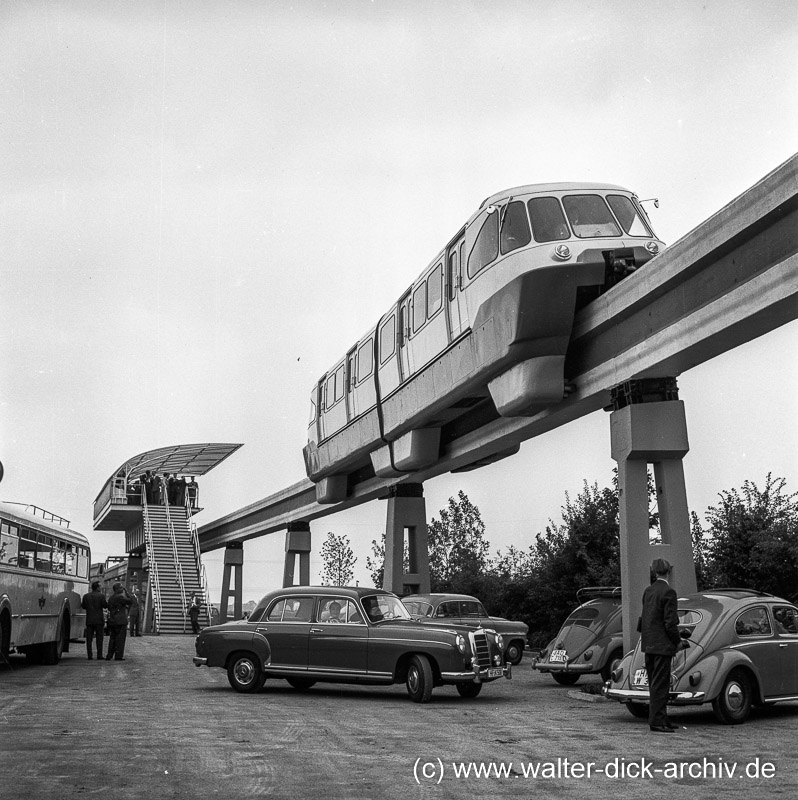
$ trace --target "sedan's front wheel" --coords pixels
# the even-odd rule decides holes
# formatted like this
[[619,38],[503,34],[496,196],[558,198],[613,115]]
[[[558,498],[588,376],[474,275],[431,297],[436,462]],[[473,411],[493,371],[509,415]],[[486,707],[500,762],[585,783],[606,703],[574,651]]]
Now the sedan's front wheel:
[[251,653],[244,652],[234,654],[229,661],[227,672],[230,685],[235,691],[243,693],[251,693],[259,691],[265,683],[266,677],[256,656]]
[[425,655],[420,654],[412,657],[407,674],[406,683],[408,694],[413,701],[419,703],[426,703],[430,701],[433,687],[433,678],[432,669],[429,660]]

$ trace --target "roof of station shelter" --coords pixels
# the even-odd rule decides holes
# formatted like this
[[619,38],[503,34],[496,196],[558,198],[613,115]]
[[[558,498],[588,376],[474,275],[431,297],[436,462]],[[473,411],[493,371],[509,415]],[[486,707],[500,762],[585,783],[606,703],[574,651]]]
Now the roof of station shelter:
[[199,443],[169,446],[147,451],[128,459],[109,477],[109,481],[117,476],[124,475],[128,480],[143,476],[147,470],[160,474],[166,473],[193,476],[203,476],[241,447],[242,443]]

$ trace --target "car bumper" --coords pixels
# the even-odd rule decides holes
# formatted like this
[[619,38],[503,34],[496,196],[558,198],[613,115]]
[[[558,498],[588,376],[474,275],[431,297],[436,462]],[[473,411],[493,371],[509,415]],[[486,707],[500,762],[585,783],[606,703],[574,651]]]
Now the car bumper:
[[195,656],[193,660],[194,665],[198,667],[206,666],[209,659]]
[[592,663],[573,664],[561,663],[532,662],[532,668],[544,673],[563,672],[569,673],[584,674],[598,671]]
[[[623,703],[635,702],[648,704],[650,699],[649,691],[643,690],[634,690],[614,689],[605,687],[602,693],[608,698],[617,700]],[[698,705],[704,703],[706,699],[705,692],[669,692],[668,705]]]
[[471,682],[478,683],[489,682],[503,677],[510,680],[512,676],[512,668],[510,664],[506,664],[502,667],[484,668],[477,670],[471,670],[459,672],[441,672],[441,678],[444,683],[466,683]]

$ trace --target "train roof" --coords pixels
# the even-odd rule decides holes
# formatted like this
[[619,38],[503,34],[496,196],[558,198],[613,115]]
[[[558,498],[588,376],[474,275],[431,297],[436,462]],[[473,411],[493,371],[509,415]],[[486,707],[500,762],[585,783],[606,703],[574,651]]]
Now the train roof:
[[599,190],[604,191],[609,190],[629,192],[626,188],[615,184],[582,182],[556,182],[552,183],[528,184],[506,189],[488,196],[479,206],[479,210],[483,209],[486,205],[513,195],[537,194],[542,193],[581,190],[594,191]]
[[[69,521],[63,518],[46,511],[40,507],[30,504],[6,501],[0,503],[0,513],[15,522],[49,532],[54,536],[70,539],[79,543],[89,546],[89,541],[84,535],[69,527]],[[48,519],[46,515],[52,518]],[[61,521],[61,525],[57,520]]]

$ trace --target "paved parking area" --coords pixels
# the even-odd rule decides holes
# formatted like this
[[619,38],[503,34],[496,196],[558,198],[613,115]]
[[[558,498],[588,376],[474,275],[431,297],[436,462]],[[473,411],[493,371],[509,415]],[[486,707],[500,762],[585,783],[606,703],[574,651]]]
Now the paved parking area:
[[673,735],[653,734],[620,705],[555,684],[550,677],[536,674],[526,661],[515,669],[513,679],[488,684],[478,699],[464,701],[452,687],[435,689],[430,705],[415,705],[402,687],[355,687],[318,684],[305,694],[293,690],[283,681],[269,681],[262,692],[252,697],[232,692],[222,669],[194,668],[192,636],[164,636],[133,639],[123,662],[87,661],[79,644],[54,667],[28,666],[23,659],[12,659],[13,669],[0,665],[0,800],[42,800],[100,796],[116,799],[225,797],[231,800],[263,796],[282,798],[392,798],[602,797],[624,798],[689,796],[693,798],[798,797],[798,758],[794,744],[798,721],[798,702],[756,711],[744,726],[718,725],[708,708],[672,712],[681,729]]

